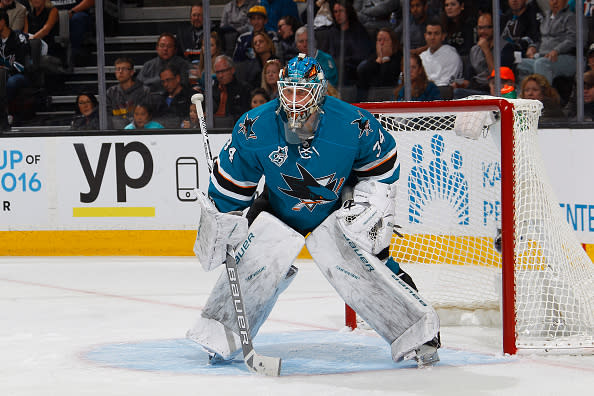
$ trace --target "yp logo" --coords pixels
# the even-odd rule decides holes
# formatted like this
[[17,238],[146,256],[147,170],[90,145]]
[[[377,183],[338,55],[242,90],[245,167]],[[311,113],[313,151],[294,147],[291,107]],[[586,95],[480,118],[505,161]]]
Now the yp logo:
[[465,225],[469,224],[469,192],[468,183],[465,176],[462,172],[463,159],[461,153],[457,150],[453,151],[448,161],[444,160],[445,145],[443,136],[436,134],[431,138],[430,144],[432,157],[428,158],[424,157],[424,147],[420,144],[414,145],[411,153],[414,164],[408,177],[409,203],[409,223],[423,223],[452,214],[457,218],[458,224]]
[[[127,199],[127,188],[139,189],[144,187],[151,181],[154,166],[153,159],[149,149],[141,142],[135,141],[127,144],[119,143],[114,143],[115,163],[116,197],[118,203],[125,203]],[[98,159],[96,164],[91,164],[84,143],[75,143],[74,147],[89,187],[89,192],[80,192],[80,203],[92,203],[96,200],[100,193],[111,152],[112,143],[102,143]],[[155,211],[154,207],[146,208],[134,208],[117,206],[106,208],[74,208],[74,217],[153,217]],[[133,153],[140,156],[142,163],[142,173],[137,177],[131,177],[126,168],[126,158]]]

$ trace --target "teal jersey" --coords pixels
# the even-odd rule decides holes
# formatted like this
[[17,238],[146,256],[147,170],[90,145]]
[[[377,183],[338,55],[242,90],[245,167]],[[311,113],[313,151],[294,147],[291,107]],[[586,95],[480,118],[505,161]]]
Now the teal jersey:
[[322,107],[319,124],[313,138],[300,144],[288,144],[285,138],[284,125],[278,110],[279,100],[275,99],[244,114],[236,124],[231,136],[215,161],[208,194],[221,212],[245,209],[253,202],[259,180],[264,176],[268,188],[269,200],[274,215],[299,232],[310,232],[341,205],[341,192],[347,182],[371,179],[390,184],[398,180],[400,168],[394,139],[369,112],[332,97],[327,97]]

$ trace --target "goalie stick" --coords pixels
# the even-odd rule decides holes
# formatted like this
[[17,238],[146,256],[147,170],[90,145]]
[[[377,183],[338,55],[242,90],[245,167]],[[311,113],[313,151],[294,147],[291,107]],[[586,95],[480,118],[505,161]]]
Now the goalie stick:
[[[281,368],[281,358],[270,357],[257,354],[253,346],[249,328],[248,318],[245,309],[238,276],[234,249],[232,245],[227,245],[225,265],[234,306],[242,344],[242,349],[244,361],[249,370],[259,374],[271,376],[279,376]],[[209,172],[212,176],[213,168],[213,160],[206,125],[205,119],[202,108],[203,94],[194,94],[191,98],[192,103],[195,104],[202,134],[205,153],[209,169]]]

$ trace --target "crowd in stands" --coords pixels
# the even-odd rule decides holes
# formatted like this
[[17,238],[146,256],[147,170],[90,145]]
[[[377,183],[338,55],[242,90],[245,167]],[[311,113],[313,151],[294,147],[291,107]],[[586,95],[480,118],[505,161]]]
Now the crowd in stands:
[[[502,96],[538,99],[544,103],[544,119],[566,119],[576,115],[576,34],[575,2],[571,0],[501,0],[500,26],[502,49],[500,54],[494,53],[494,31],[491,1],[447,0],[317,0],[314,9],[315,56],[330,83],[330,93],[349,101],[404,100],[404,82],[410,80],[412,100],[423,101],[456,99],[474,95],[494,95],[495,57],[501,59]],[[114,63],[117,84],[107,89],[108,128],[189,128],[197,125],[195,106],[189,100],[194,93],[205,91],[206,84],[212,85],[215,125],[231,127],[244,111],[278,97],[276,85],[280,69],[299,52],[308,52],[308,30],[303,23],[307,20],[305,12],[300,15],[294,0],[230,0],[224,7],[220,23],[215,23],[210,34],[210,76],[205,75],[203,9],[201,3],[191,4],[187,22],[179,25],[177,32],[161,32],[155,46],[155,55],[136,72],[134,59],[120,56]],[[81,41],[90,28],[90,12],[95,0],[0,0],[0,83],[6,93],[0,100],[0,129],[6,128],[12,103],[21,89],[32,83],[26,69],[33,42],[39,42],[44,66],[53,65],[68,71],[80,59]],[[72,127],[76,129],[98,129],[97,100],[93,94],[84,93],[77,96]],[[586,120],[594,116],[594,45],[586,47],[584,94]],[[403,74],[403,1],[409,1],[410,63],[408,76]],[[64,46],[58,34],[60,12],[67,13],[70,32],[69,47]],[[584,28],[592,22],[589,15]]]

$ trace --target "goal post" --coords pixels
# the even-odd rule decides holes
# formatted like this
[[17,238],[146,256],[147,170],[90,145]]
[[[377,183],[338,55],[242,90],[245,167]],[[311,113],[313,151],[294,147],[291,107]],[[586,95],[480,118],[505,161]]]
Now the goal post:
[[[502,344],[504,353],[514,354],[519,350],[530,350],[594,352],[594,267],[572,230],[562,217],[558,202],[547,179],[537,140],[537,128],[542,105],[539,101],[488,97],[474,97],[470,99],[447,101],[362,103],[357,105],[371,112],[396,140],[401,169],[396,206],[396,219],[403,237],[394,236],[389,252],[413,278],[422,296],[433,304],[440,314],[448,309],[473,310],[493,310],[500,314],[503,337]],[[356,317],[350,308],[346,307],[346,326],[356,328]],[[493,239],[501,229],[501,254],[493,247]]]

